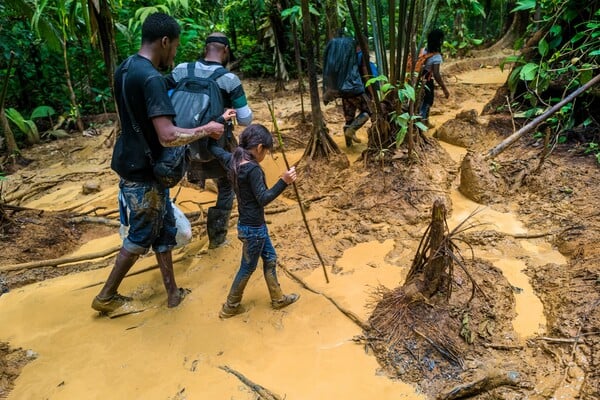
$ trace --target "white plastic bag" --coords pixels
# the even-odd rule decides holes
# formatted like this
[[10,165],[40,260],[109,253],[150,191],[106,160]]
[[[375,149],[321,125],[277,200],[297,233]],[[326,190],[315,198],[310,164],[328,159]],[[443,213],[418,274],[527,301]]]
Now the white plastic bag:
[[192,237],[192,228],[190,222],[182,211],[173,203],[172,204],[177,229],[176,238],[177,247],[183,246],[187,244],[191,241]]

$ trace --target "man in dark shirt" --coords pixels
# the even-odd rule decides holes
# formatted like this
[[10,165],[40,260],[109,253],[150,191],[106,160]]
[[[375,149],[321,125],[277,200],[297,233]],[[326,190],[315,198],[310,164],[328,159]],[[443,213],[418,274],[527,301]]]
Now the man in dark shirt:
[[176,20],[166,14],[156,13],[148,16],[142,26],[142,43],[139,52],[131,57],[124,84],[123,67],[125,62],[115,71],[115,91],[122,130],[115,145],[111,166],[120,176],[119,197],[121,220],[130,227],[104,287],[92,302],[92,308],[102,313],[114,311],[132,298],[120,295],[117,291],[120,284],[139,256],[146,253],[150,247],[154,250],[167,293],[167,307],[175,307],[180,304],[187,291],[177,287],[174,276],[171,251],[175,244],[176,227],[168,189],[161,186],[154,177],[151,162],[145,153],[141,135],[134,130],[133,125],[136,121],[155,160],[164,147],[184,145],[207,135],[217,140],[223,133],[224,125],[213,121],[199,128],[185,129],[174,126],[172,119],[175,114],[168,96],[166,81],[160,72],[172,65],[179,43],[180,28]]

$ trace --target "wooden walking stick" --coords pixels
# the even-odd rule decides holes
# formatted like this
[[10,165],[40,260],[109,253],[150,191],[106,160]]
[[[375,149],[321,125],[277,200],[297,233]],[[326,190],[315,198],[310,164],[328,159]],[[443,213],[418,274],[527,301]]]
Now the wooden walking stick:
[[[310,240],[318,258],[322,266],[326,282],[329,283],[329,279],[324,262],[317,247],[308,223],[304,210],[300,196],[295,181],[292,184],[299,206],[303,220],[309,236]],[[272,118],[274,128],[285,164],[286,167],[289,171],[290,166],[285,153],[283,141],[281,134],[279,130],[272,105],[267,99],[266,102]]]

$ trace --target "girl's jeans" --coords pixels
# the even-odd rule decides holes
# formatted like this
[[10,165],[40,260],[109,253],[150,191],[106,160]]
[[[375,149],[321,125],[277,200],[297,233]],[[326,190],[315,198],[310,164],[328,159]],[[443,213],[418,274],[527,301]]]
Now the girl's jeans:
[[277,256],[268,233],[266,223],[259,227],[240,225],[238,223],[238,237],[243,244],[243,247],[240,267],[234,279],[228,298],[228,304],[231,306],[237,306],[240,302],[246,285],[250,277],[255,270],[260,257],[263,261],[263,266],[266,275],[271,272],[268,270],[273,268],[276,262]]

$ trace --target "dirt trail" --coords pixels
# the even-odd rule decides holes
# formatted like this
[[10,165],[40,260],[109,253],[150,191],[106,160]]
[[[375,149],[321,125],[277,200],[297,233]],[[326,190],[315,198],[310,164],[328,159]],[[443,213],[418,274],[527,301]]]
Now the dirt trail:
[[[292,399],[418,399],[432,393],[424,386],[390,378],[364,343],[363,330],[340,311],[336,305],[366,322],[371,312],[375,287],[395,288],[403,281],[426,224],[421,211],[401,203],[397,194],[381,194],[378,184],[362,166],[355,164],[348,170],[317,179],[305,198],[310,200],[307,214],[325,259],[331,281],[328,285],[308,241],[295,200],[280,198],[269,208],[268,225],[282,264],[313,290],[308,290],[279,270],[282,289],[302,294],[298,303],[282,311],[270,310],[266,287],[259,270],[251,279],[243,301],[250,308],[247,313],[223,322],[216,316],[239,264],[240,247],[232,228],[227,246],[206,252],[203,248],[203,231],[197,225],[192,243],[174,253],[177,283],[193,291],[176,310],[168,310],[159,272],[155,269],[126,278],[119,291],[135,298],[130,314],[111,319],[96,316],[89,304],[109,272],[112,258],[105,260],[106,269],[94,265],[74,266],[79,273],[62,276],[49,266],[44,273],[57,277],[14,289],[0,297],[0,341],[28,352],[26,364],[7,399],[40,398],[65,399],[143,398],[152,399],[255,399],[258,395],[225,368],[231,368],[280,397]],[[5,196],[29,189],[28,182],[60,181],[56,186],[19,203],[23,206],[48,210],[62,210],[76,206],[79,213],[99,207],[116,208],[117,180],[108,168],[110,152],[103,144],[106,133],[98,137],[80,137],[64,142],[53,142],[29,154],[38,161],[9,178]],[[36,242],[23,231],[18,244],[1,248],[7,258],[0,265],[62,256],[61,244],[84,242],[73,254],[92,253],[118,245],[120,240],[115,227],[95,225],[90,229],[46,225],[46,242]],[[436,100],[432,117],[437,131],[460,111],[480,109],[506,77],[495,68],[448,75],[452,97],[448,101]],[[531,254],[560,259],[543,237],[515,249],[496,239],[482,244],[481,257],[501,259],[523,280],[522,268],[527,267],[537,293],[549,294],[541,296],[551,333],[556,333],[558,307],[548,311],[556,295],[544,292],[543,271],[550,268],[540,260],[531,263]],[[465,150],[445,144],[450,155],[439,171],[430,170],[433,181],[439,172],[448,187],[440,187],[452,204],[451,225],[477,206],[455,192],[457,164]],[[292,90],[275,100],[279,128],[286,134],[306,137],[296,118],[301,105]],[[525,230],[536,222],[535,215],[522,224],[512,212],[523,208],[523,196],[513,204],[495,204],[480,217],[498,226]],[[185,212],[198,211],[216,198],[213,192],[183,186],[176,201]],[[249,81],[247,91],[259,122],[271,127],[270,116],[258,93],[268,84]],[[343,121],[340,106],[332,103],[323,109],[331,132],[341,133]],[[542,365],[539,373],[558,374],[559,378],[537,383],[536,390],[552,394],[560,385],[561,369]],[[352,162],[357,159],[367,142],[364,128],[357,133],[364,143],[346,150],[341,134],[333,136]],[[283,161],[277,156],[264,165],[271,183],[283,169]],[[146,256],[133,267],[133,274],[154,266],[154,256]],[[514,320],[515,329],[521,327],[525,336],[538,332],[540,322],[525,328],[526,321]],[[526,299],[516,314],[540,315]],[[83,196],[82,183],[97,182],[101,190]],[[509,278],[511,284],[537,299],[530,288]],[[535,226],[537,232],[552,228],[550,221]],[[32,270],[26,278],[8,274],[8,279],[36,279]],[[518,398],[518,392],[503,392],[501,398]],[[300,157],[300,150],[290,150],[291,161]],[[31,256],[20,254],[13,249],[29,248]],[[526,359],[522,361],[525,368],[533,368]]]

